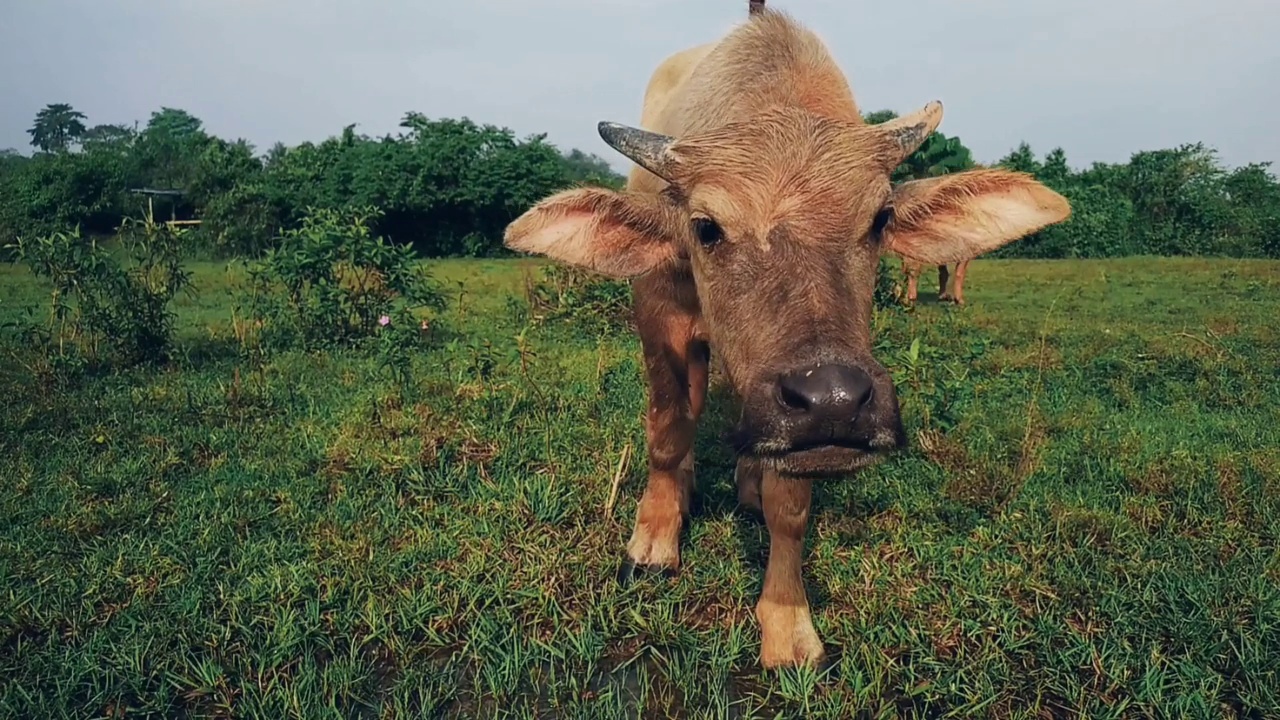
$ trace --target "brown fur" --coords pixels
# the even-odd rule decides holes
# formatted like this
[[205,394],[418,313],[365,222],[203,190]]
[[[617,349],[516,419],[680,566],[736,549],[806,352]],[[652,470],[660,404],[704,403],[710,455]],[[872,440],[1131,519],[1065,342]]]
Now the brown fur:
[[[629,564],[676,569],[679,564],[679,535],[694,487],[693,437],[706,392],[708,347],[715,350],[742,405],[737,477],[742,504],[762,510],[771,534],[770,560],[757,613],[763,632],[762,661],[767,666],[817,663],[824,653],[812,625],[799,570],[812,476],[856,470],[906,443],[892,380],[871,354],[871,299],[878,257],[888,251],[913,262],[942,263],[966,260],[1068,216],[1066,201],[1029,177],[1000,170],[982,170],[892,187],[888,173],[936,127],[942,109],[935,104],[893,125],[868,126],[863,121],[846,78],[815,35],[779,12],[753,10],[748,20],[720,41],[679,52],[658,65],[646,89],[641,126],[675,139],[658,147],[651,136],[633,147],[660,148],[633,169],[624,194],[594,188],[563,191],[537,204],[509,227],[506,245],[632,280],[649,390],[646,418],[649,475],[627,551]],[[778,409],[777,377],[824,365],[859,368],[870,380],[872,392],[846,431],[858,444],[799,449],[792,441],[794,421]],[[694,222],[719,226],[722,239],[709,248],[700,244]]]

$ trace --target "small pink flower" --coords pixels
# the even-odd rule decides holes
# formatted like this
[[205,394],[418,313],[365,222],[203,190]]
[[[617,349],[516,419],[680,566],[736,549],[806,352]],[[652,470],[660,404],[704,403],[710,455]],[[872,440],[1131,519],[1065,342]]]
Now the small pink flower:
[[390,316],[384,315],[379,318],[378,322],[382,326],[387,326],[390,322]]
[[427,320],[423,318],[420,325],[420,329],[425,331],[429,329],[429,324]]

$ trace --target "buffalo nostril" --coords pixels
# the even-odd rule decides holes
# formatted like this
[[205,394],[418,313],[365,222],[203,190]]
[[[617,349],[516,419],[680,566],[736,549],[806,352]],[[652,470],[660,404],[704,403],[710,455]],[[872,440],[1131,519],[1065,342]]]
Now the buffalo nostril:
[[791,409],[799,411],[807,411],[811,405],[810,399],[806,397],[803,391],[799,389],[792,383],[788,383],[785,376],[778,386],[778,390],[782,404]]
[[869,379],[865,386],[861,387],[861,391],[853,397],[857,407],[865,406],[870,400],[874,393],[874,388]]

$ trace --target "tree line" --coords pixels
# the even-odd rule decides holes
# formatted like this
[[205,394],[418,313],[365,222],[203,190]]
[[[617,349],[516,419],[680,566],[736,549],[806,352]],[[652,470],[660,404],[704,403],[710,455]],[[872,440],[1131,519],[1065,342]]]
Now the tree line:
[[[112,234],[125,217],[136,216],[145,199],[129,191],[143,188],[182,191],[177,198],[160,198],[156,211],[201,219],[196,236],[211,251],[222,256],[256,256],[276,245],[282,233],[298,225],[311,209],[378,208],[376,232],[427,257],[502,256],[501,236],[504,226],[544,195],[582,182],[620,187],[625,180],[599,156],[574,149],[564,153],[540,135],[519,138],[509,129],[453,118],[432,119],[415,112],[405,114],[396,133],[375,137],[356,133],[354,124],[319,143],[306,142],[290,147],[277,143],[262,154],[244,140],[230,141],[208,133],[199,119],[181,109],[161,108],[144,125],[88,124],[85,116],[66,103],[42,108],[29,131],[33,154],[0,150],[0,246],[16,238],[79,227],[87,234]],[[1226,169],[1211,148],[1194,143],[1170,149],[1137,152],[1126,163],[1095,163],[1084,169],[1071,168],[1061,147],[1040,157],[1024,143],[993,164],[1031,173],[1072,201],[1072,219],[995,252],[997,256],[1051,258],[1111,257],[1140,254],[1280,257],[1280,185],[1267,162]],[[925,178],[978,166],[958,137],[935,133],[893,173],[896,181]],[[882,122],[896,116],[889,110],[869,113],[868,122]]]

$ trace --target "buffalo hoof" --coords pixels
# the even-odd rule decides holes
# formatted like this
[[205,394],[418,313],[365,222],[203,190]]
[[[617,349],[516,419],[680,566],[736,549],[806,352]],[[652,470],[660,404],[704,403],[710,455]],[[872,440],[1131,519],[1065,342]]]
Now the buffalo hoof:
[[617,581],[619,585],[625,587],[649,577],[660,576],[666,578],[673,578],[678,574],[676,569],[662,565],[638,565],[630,557],[624,556],[620,564],[617,574]]
[[756,612],[761,628],[761,645],[760,662],[767,669],[786,667],[805,667],[816,670],[824,668],[829,659],[812,623],[810,612],[807,606],[780,604],[762,600],[757,606]]
[[766,520],[761,507],[756,504],[739,502],[734,509],[737,515],[744,520],[756,524],[764,524]]

